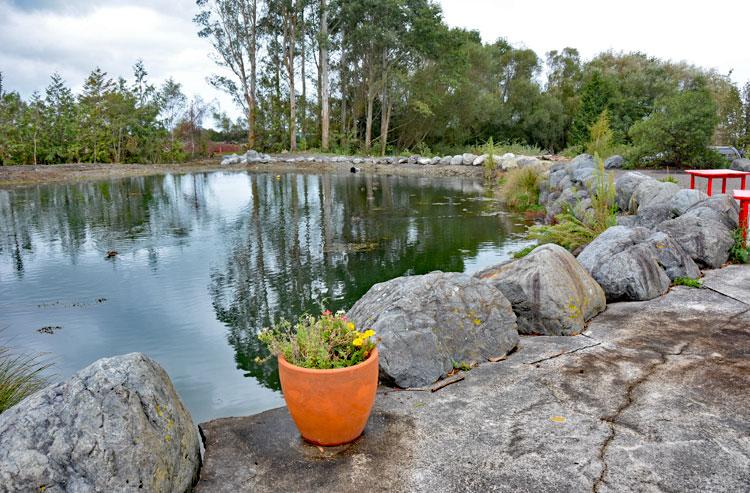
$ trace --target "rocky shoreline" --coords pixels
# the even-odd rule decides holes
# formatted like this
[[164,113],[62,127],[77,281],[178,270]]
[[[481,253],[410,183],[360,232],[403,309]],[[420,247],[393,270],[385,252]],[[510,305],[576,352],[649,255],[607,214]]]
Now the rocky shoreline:
[[[747,422],[750,370],[750,266],[734,266],[706,272],[704,290],[671,286],[680,277],[698,278],[703,270],[725,265],[737,225],[737,203],[727,195],[709,196],[635,172],[621,174],[614,183],[620,213],[613,225],[579,252],[577,257],[557,245],[540,245],[525,257],[495,266],[472,276],[452,272],[403,277],[375,285],[347,313],[358,326],[374,327],[380,337],[381,381],[393,387],[384,387],[366,435],[352,446],[326,452],[301,444],[284,408],[246,418],[230,418],[200,425],[207,451],[197,491],[333,489],[342,491],[385,489],[395,490],[525,489],[641,490],[645,484],[627,472],[639,467],[649,482],[668,489],[699,491],[720,485],[724,490],[749,482],[750,463],[745,455],[726,452],[742,444],[742,422]],[[0,417],[0,484],[62,492],[69,484],[115,490],[142,483],[147,489],[181,491],[199,475],[198,434],[164,370],[141,354],[100,360],[73,378],[46,389]],[[598,164],[585,154],[569,163],[552,165],[542,187],[541,201],[553,212],[569,209],[582,218],[591,213],[591,192]],[[481,171],[480,156],[460,156],[462,164],[335,161],[336,165],[442,168],[453,166]],[[459,369],[468,369],[466,381],[437,394],[424,393],[429,386]],[[226,167],[302,164],[314,161],[271,161],[258,154]],[[494,163],[501,169],[552,164],[506,156]],[[659,407],[659,387],[648,387],[656,374],[669,384],[668,407]],[[674,419],[707,431],[696,434],[670,425]],[[675,462],[690,464],[697,473],[676,476]],[[716,456],[706,459],[697,450],[716,445]],[[734,396],[713,392],[728,381]],[[653,461],[654,453],[675,461]],[[658,413],[671,416],[665,424]]]

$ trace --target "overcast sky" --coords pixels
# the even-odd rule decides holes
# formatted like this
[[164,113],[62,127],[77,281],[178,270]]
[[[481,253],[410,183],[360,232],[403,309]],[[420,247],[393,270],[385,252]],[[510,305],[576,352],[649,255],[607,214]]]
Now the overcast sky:
[[[197,9],[193,0],[31,0],[0,0],[0,66],[7,89],[20,91],[25,97],[45,87],[52,72],[59,72],[76,91],[88,73],[98,65],[112,76],[131,76],[133,62],[142,57],[153,82],[160,82],[170,76],[181,82],[186,94],[200,94],[206,100],[216,100],[227,110],[231,110],[231,102],[206,84],[206,76],[215,71],[207,42],[198,38],[192,19]],[[449,25],[478,29],[486,42],[505,36],[513,45],[531,48],[541,57],[549,50],[576,46],[586,60],[604,50],[639,51],[676,61],[683,60],[724,73],[734,70],[732,79],[741,84],[750,79],[750,42],[746,25],[750,15],[750,0],[680,0],[631,0],[627,3],[595,0],[441,0],[445,20]]]

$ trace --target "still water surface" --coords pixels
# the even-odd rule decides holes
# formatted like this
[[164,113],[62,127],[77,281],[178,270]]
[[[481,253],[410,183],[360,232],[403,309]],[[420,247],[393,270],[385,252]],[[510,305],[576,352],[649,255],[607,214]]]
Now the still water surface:
[[[120,179],[102,182],[0,190],[0,318],[1,338],[20,350],[48,353],[54,362],[55,378],[64,378],[101,357],[137,351],[148,354],[164,366],[197,422],[217,417],[255,413],[283,404],[274,361],[256,364],[256,356],[264,354],[254,334],[276,316],[296,317],[304,311],[319,312],[321,305],[333,310],[349,307],[375,283],[402,275],[426,273],[435,270],[472,272],[508,258],[509,253],[525,245],[523,220],[502,210],[497,203],[484,197],[480,182],[466,179],[355,175],[265,174],[215,172]],[[104,259],[111,249],[119,253],[114,258]]]

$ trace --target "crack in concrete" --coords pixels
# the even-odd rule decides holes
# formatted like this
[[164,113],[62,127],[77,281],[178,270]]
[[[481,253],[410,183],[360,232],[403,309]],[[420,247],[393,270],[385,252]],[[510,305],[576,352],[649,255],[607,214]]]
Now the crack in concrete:
[[669,356],[681,356],[689,344],[684,342],[675,353],[671,353],[655,351],[660,355],[660,360],[647,368],[642,375],[628,384],[626,389],[624,402],[610,415],[600,418],[600,420],[606,422],[609,428],[609,434],[600,447],[598,454],[598,458],[602,465],[602,469],[599,476],[592,485],[592,493],[598,493],[601,485],[605,483],[608,472],[608,464],[606,459],[607,449],[614,440],[617,433],[615,426],[619,420],[620,416],[635,402],[634,394],[637,388],[648,381],[657,371],[661,367],[668,363]]
[[548,357],[543,358],[530,362],[524,364],[531,365],[536,364],[542,362],[554,359],[565,355],[574,353],[601,345],[603,342],[597,342],[597,343],[584,346],[568,351],[561,352]]

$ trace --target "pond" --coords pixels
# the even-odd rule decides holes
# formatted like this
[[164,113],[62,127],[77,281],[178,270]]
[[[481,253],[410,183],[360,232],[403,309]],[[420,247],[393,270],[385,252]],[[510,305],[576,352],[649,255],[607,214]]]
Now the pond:
[[103,182],[47,185],[0,191],[0,341],[27,352],[45,352],[54,363],[54,379],[66,378],[98,358],[136,351],[147,353],[166,369],[197,422],[223,416],[246,415],[283,405],[274,360],[261,361],[265,354],[254,335],[276,317],[348,308],[374,284],[399,276],[426,273],[434,270],[472,272],[509,258],[510,252],[526,246],[524,219],[504,211],[496,201],[486,197],[480,182],[475,180],[356,174],[268,174],[216,172],[117,179]]

